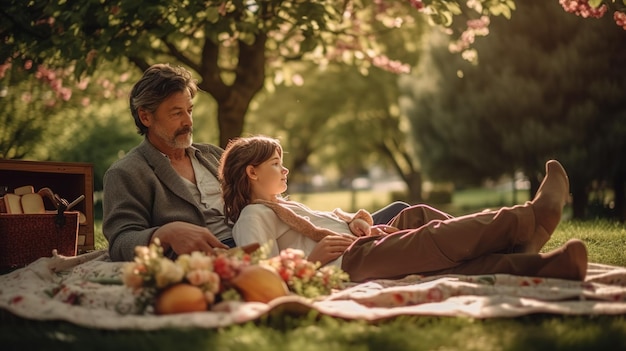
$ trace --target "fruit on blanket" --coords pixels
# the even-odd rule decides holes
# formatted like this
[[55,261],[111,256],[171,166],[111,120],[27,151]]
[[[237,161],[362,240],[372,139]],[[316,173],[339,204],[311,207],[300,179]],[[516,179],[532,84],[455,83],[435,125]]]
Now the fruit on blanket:
[[261,265],[252,265],[244,268],[239,273],[231,282],[240,293],[245,301],[250,302],[258,302],[267,303],[276,298],[288,295],[289,291],[287,286],[283,280],[273,268]]
[[171,314],[192,312],[203,311],[207,311],[208,305],[203,292],[200,288],[189,284],[180,283],[172,286],[162,291],[157,297],[155,308],[155,312],[158,314]]

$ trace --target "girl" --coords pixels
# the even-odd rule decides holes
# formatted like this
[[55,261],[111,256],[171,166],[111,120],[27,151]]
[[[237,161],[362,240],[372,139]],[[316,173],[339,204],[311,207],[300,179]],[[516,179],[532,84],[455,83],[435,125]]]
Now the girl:
[[276,255],[281,249],[292,248],[303,250],[309,260],[338,266],[348,273],[354,282],[385,278],[398,278],[411,274],[431,275],[446,274],[494,274],[499,273],[578,280],[584,280],[587,267],[587,252],[583,243],[575,238],[549,253],[539,253],[560,221],[562,209],[569,194],[569,181],[564,169],[556,160],[546,162],[546,175],[535,198],[526,204],[468,215],[456,218],[424,205],[415,205],[404,210],[386,225],[373,225],[370,214],[363,210],[351,215],[338,209],[330,212],[312,210],[300,203],[284,199],[280,195],[286,191],[288,170],[282,165],[283,150],[278,140],[263,136],[232,139],[221,158],[219,173],[225,205],[224,212],[227,219],[235,222],[232,235],[238,247],[254,243],[271,243],[271,254]]

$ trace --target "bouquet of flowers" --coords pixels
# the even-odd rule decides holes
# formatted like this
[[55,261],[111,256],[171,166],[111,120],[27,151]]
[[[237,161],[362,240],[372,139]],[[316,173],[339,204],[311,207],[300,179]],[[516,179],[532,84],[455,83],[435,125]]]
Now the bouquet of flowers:
[[332,289],[341,287],[344,282],[349,280],[349,275],[336,266],[328,266],[320,267],[320,263],[314,263],[306,260],[303,251],[295,249],[286,249],[281,251],[279,255],[265,260],[264,263],[274,268],[286,283],[289,289],[295,293],[306,297],[313,298],[331,293]]
[[306,260],[302,251],[290,249],[284,250],[276,257],[266,258],[263,249],[249,253],[240,248],[225,250],[216,250],[211,254],[196,252],[180,255],[175,261],[163,256],[161,244],[157,241],[148,247],[140,246],[135,249],[135,261],[124,264],[122,281],[137,295],[136,299],[140,312],[152,307],[157,314],[177,313],[208,310],[217,301],[233,300],[254,301],[267,303],[275,298],[293,293],[309,298],[315,298],[328,294],[334,289],[340,289],[349,278],[347,274],[337,267],[321,267],[317,264]]

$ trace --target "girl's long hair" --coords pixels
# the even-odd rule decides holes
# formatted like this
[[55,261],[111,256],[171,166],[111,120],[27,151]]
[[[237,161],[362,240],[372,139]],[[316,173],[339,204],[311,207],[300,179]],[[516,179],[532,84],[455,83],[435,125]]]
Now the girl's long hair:
[[252,188],[246,172],[246,167],[250,165],[257,166],[271,158],[276,150],[282,158],[283,151],[279,141],[276,139],[264,136],[252,136],[232,139],[228,144],[221,158],[219,169],[219,176],[224,204],[224,210],[225,220],[234,222],[238,219],[241,212],[245,206],[251,203],[251,196]]

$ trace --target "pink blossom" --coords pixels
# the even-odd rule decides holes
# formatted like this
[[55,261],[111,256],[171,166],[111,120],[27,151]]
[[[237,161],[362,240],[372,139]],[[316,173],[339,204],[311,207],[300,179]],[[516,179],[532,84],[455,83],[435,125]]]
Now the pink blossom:
[[605,3],[597,8],[595,8],[590,5],[588,0],[559,0],[559,2],[563,8],[566,12],[571,13],[584,18],[601,18],[605,14],[608,9]]
[[616,24],[626,30],[626,13],[618,11],[615,11],[613,17]]
[[472,19],[467,21],[467,26],[469,29],[473,29],[475,30],[485,28],[489,26],[490,22],[490,18],[487,16],[481,16],[480,18],[476,19]]
[[8,61],[5,63],[0,65],[0,79],[4,78],[6,74],[6,71],[11,68],[11,64],[10,61]]
[[71,98],[72,94],[72,90],[66,87],[62,87],[59,92],[59,94],[62,100],[65,101],[69,101]]
[[120,82],[125,82],[129,79],[130,75],[131,74],[127,72],[120,75]]
[[89,79],[82,79],[77,83],[77,87],[79,90],[83,90],[83,91],[87,89],[89,83]]
[[26,92],[22,94],[21,97],[22,102],[27,103],[33,102],[32,101],[32,93],[28,92]]
[[409,0],[410,5],[416,9],[420,10],[424,8],[424,5],[423,1],[419,0]]
[[387,56],[382,55],[373,57],[371,61],[373,65],[384,70],[394,73],[398,74],[409,73],[410,71],[410,66],[399,61],[389,59]]

